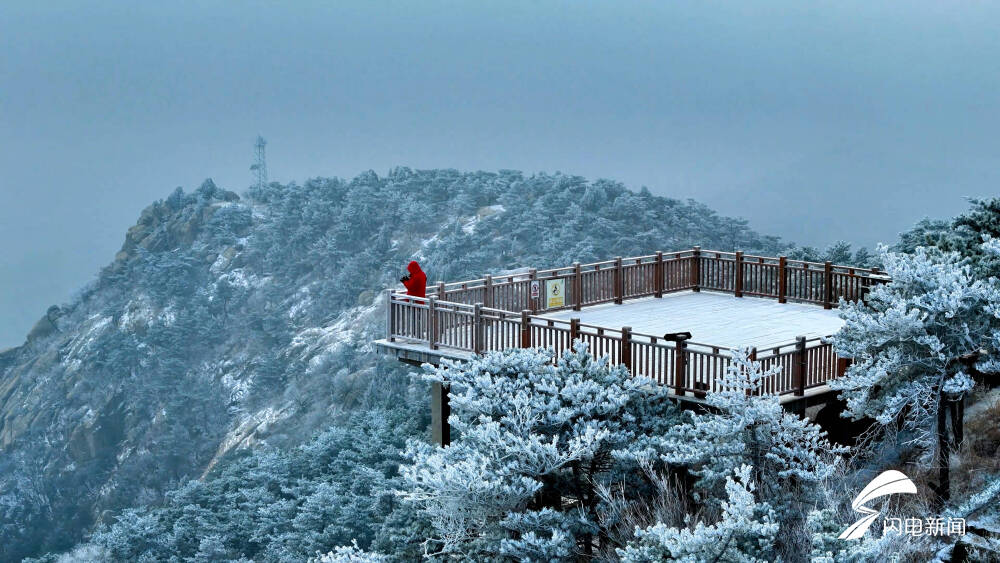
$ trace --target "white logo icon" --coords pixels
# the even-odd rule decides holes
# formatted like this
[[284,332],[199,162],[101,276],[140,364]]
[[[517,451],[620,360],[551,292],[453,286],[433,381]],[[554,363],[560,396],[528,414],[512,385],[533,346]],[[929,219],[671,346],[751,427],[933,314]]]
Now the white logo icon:
[[890,470],[882,473],[870,482],[852,502],[852,507],[856,512],[866,515],[840,533],[839,539],[853,540],[861,538],[879,515],[878,511],[863,505],[870,501],[891,494],[917,494],[916,487],[910,479],[899,471]]

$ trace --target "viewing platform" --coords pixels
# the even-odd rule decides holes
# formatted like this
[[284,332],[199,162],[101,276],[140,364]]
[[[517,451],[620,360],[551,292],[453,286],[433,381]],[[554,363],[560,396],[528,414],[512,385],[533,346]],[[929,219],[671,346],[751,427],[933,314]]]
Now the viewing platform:
[[782,371],[764,382],[763,392],[781,395],[784,403],[826,391],[826,382],[842,375],[848,362],[837,357],[828,338],[844,324],[834,309],[841,300],[862,300],[871,286],[889,281],[879,270],[707,250],[695,249],[542,270],[458,282],[429,284],[426,299],[407,296],[403,290],[388,290],[386,339],[376,341],[377,348],[406,361],[437,364],[444,358],[460,360],[497,349],[542,347],[552,349],[557,360],[576,338],[589,344],[591,352],[669,387],[677,398],[696,401],[717,388],[731,360],[731,350],[743,346],[766,368],[781,366]]

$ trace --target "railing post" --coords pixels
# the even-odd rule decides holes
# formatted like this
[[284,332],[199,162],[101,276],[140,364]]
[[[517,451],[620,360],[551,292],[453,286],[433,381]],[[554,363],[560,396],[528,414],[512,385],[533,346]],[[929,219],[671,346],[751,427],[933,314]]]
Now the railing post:
[[779,303],[787,303],[787,256],[779,256],[778,273],[778,299]]
[[571,349],[575,340],[579,339],[580,323],[580,318],[570,318],[570,344]]
[[479,355],[482,351],[483,334],[482,313],[483,303],[476,303],[473,307],[473,353]]
[[484,298],[483,303],[485,307],[489,308],[493,308],[493,289],[492,276],[488,274],[484,276]]
[[657,251],[656,254],[654,270],[654,295],[658,298],[662,298],[664,287],[664,272],[663,251]]
[[428,300],[428,339],[430,349],[434,350],[438,349],[439,326],[438,317],[436,314],[436,303],[437,299],[431,296]]
[[532,298],[530,292],[530,283],[537,280],[537,270],[533,268],[528,271],[529,281],[528,304],[528,308],[533,315],[538,309],[538,301],[541,299],[542,291],[541,287],[539,290],[539,298]]
[[685,340],[677,340],[675,344],[674,379],[674,389],[677,396],[685,396],[686,380],[686,352],[687,344]]
[[699,292],[701,283],[701,246],[694,246],[692,252],[692,262],[690,272],[690,283],[692,291]]
[[615,258],[614,275],[614,303],[621,304],[623,300],[623,281],[622,260],[621,256]]
[[836,373],[835,378],[839,378],[844,376],[846,372],[852,361],[851,358],[842,358],[838,356],[836,359],[837,366],[836,367]]
[[530,311],[528,310],[522,310],[521,313],[520,342],[520,347],[524,349],[531,348]]
[[832,267],[832,262],[826,261],[824,264],[824,300],[823,298],[824,309],[832,309],[833,284]]
[[573,282],[573,296],[574,301],[573,305],[573,309],[577,311],[581,310],[583,300],[582,289],[582,279],[581,264],[578,262],[573,262],[573,269],[574,273]]
[[445,288],[445,281],[436,281],[437,291],[437,298],[443,301],[447,301],[445,293],[446,293]]
[[804,396],[806,381],[807,356],[806,351],[806,338],[800,335],[796,340],[795,350],[793,362],[793,380],[794,394],[797,396]]
[[855,268],[848,268],[847,274],[848,278],[846,282],[842,282],[843,284],[841,295],[842,298],[849,302],[854,302],[856,296],[860,295],[860,284],[861,276],[857,275]]
[[621,363],[628,369],[631,374],[632,371],[632,362],[631,345],[632,341],[631,334],[631,327],[625,327],[621,328],[621,341],[620,356]]
[[[756,362],[757,360],[758,351],[756,347],[752,347],[750,350],[749,357],[750,362]],[[765,383],[762,379],[760,383],[760,387],[758,390],[758,395],[763,395]],[[748,388],[746,392],[747,397],[752,395],[752,391]]]
[[736,251],[735,254],[734,288],[734,295],[737,297],[743,297],[743,251]]
[[879,269],[876,267],[871,267],[869,276],[861,276],[860,281],[859,294],[858,298],[860,302],[867,304],[869,294],[874,284],[872,276],[879,275]]
[[386,319],[387,339],[390,343],[395,341],[394,332],[394,316],[392,294],[392,290],[388,288],[385,292],[386,296]]

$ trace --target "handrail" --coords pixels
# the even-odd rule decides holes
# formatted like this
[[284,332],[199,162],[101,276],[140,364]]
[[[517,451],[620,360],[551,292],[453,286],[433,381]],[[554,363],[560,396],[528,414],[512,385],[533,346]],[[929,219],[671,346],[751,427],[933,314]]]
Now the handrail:
[[[438,282],[428,287],[428,294],[444,300],[466,303],[479,302],[513,312],[526,308],[534,312],[572,308],[577,309],[589,305],[652,296],[679,291],[704,289],[751,296],[775,298],[782,302],[791,301],[820,304],[832,309],[841,298],[850,301],[861,299],[868,287],[888,280],[877,268],[864,268],[745,254],[738,252],[695,249],[667,252],[538,270],[492,276],[456,282]],[[543,281],[564,280],[567,284],[564,304],[551,306],[543,299]],[[538,282],[539,297],[531,297],[532,282]],[[500,299],[492,300],[493,293],[499,293]],[[404,290],[394,289],[393,293],[402,294]]]
[[[673,388],[674,394],[703,396],[708,390],[716,389],[731,362],[731,348],[706,343],[665,341],[663,337],[634,332],[628,327],[612,328],[541,316],[545,312],[662,295],[683,290],[707,290],[801,302],[833,307],[837,299],[860,300],[870,286],[888,281],[877,269],[843,266],[694,248],[687,250],[554,268],[450,283],[439,282],[428,287],[428,297],[412,297],[398,290],[388,290],[387,329],[389,340],[400,339],[422,343],[433,349],[443,347],[477,354],[509,348],[545,347],[552,349],[556,360],[577,340],[584,340],[597,354],[608,356],[614,363],[623,364],[635,375],[644,375]],[[782,372],[765,382],[764,392],[803,395],[805,391],[843,374],[847,361],[836,357],[828,337],[798,338],[794,341],[751,351],[753,358],[767,367],[781,366]],[[531,298],[531,282],[538,282],[541,295],[545,280],[564,279],[565,293],[563,305],[550,307],[540,298]]]
[[[432,349],[448,348],[477,354],[511,348],[544,347],[554,351],[554,361],[563,355],[575,340],[587,341],[595,355],[609,357],[613,364],[623,364],[635,375],[646,376],[672,388],[674,394],[701,397],[708,391],[718,388],[731,361],[731,348],[695,342],[666,342],[663,337],[632,332],[629,328],[611,328],[529,314],[460,303],[441,302],[434,298],[407,297],[389,294],[388,321],[390,340],[418,341]],[[762,355],[752,350],[753,357],[767,368],[778,365],[787,369],[765,382],[762,392],[798,395],[841,374],[844,367],[832,354],[832,345],[818,338],[802,339],[793,343],[767,348]]]

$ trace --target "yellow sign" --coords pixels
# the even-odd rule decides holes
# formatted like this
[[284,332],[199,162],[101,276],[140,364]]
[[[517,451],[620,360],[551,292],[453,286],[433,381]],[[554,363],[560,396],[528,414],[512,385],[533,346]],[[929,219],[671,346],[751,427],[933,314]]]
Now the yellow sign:
[[556,308],[565,306],[565,279],[553,279],[546,281],[546,308]]

